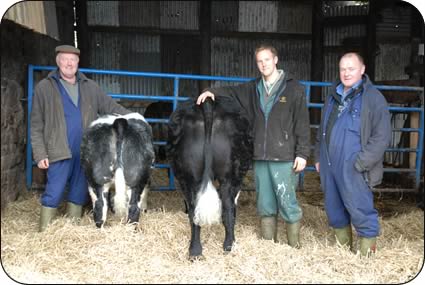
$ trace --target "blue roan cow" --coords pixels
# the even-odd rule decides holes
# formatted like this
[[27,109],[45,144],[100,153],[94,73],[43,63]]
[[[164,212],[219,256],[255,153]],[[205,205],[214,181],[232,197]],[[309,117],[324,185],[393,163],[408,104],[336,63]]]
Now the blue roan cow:
[[[252,138],[250,134],[250,125],[247,119],[239,113],[231,98],[219,97],[213,102],[208,98],[200,107],[193,102],[180,104],[179,108],[171,114],[169,126],[168,151],[171,158],[171,165],[182,190],[188,207],[188,213],[191,226],[191,239],[188,256],[192,259],[202,256],[202,248],[200,240],[200,234],[201,226],[216,223],[223,222],[225,229],[225,238],[223,246],[225,251],[231,251],[235,239],[234,234],[234,229],[236,214],[236,205],[243,178],[249,168],[252,158]],[[215,188],[214,184],[215,180],[219,183],[219,189]]]
[[[137,113],[131,113],[126,115],[110,115],[99,118],[92,123],[84,134],[81,146],[81,160],[89,186],[89,191],[93,204],[94,219],[97,227],[102,227],[106,220],[109,205],[111,210],[122,217],[128,216],[126,222],[135,223],[139,221],[141,207],[146,207],[146,202],[152,163],[154,158],[151,128],[143,116]],[[115,189],[114,196],[110,190],[113,185]]]

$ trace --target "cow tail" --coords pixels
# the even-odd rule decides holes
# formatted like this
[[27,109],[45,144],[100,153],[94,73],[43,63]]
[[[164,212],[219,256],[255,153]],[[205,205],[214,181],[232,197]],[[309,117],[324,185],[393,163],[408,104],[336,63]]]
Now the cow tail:
[[117,155],[116,159],[117,167],[115,171],[115,186],[114,207],[115,213],[120,216],[126,215],[128,201],[127,203],[126,186],[122,158],[122,153],[124,140],[124,133],[128,125],[127,119],[119,118],[114,121],[113,125],[116,135],[116,151]]
[[211,145],[213,118],[213,107],[211,99],[208,98],[202,105],[202,109],[204,117],[205,139],[203,154],[204,154],[204,161],[201,188],[198,192],[194,216],[194,223],[198,225],[207,225],[221,222],[221,202],[217,190],[212,182],[213,178],[213,171],[212,167],[213,157],[213,153]]

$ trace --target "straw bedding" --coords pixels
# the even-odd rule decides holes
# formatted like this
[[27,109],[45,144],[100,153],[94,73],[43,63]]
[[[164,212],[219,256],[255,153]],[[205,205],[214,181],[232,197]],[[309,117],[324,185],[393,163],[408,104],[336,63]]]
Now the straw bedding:
[[188,261],[188,251],[190,229],[181,194],[177,191],[171,192],[152,191],[149,197],[149,211],[141,215],[139,226],[126,225],[109,213],[108,220],[103,229],[96,229],[89,207],[79,225],[60,215],[43,234],[37,232],[39,213],[39,192],[24,193],[17,201],[8,205],[1,217],[1,258],[4,269],[14,280],[25,283],[210,283],[367,283],[404,283],[414,278],[422,268],[424,255],[424,212],[416,207],[409,197],[397,199],[383,195],[376,198],[376,204],[379,211],[386,214],[380,216],[382,233],[378,240],[378,254],[373,258],[365,259],[335,245],[335,239],[329,227],[323,207],[323,198],[320,192],[299,192],[298,197],[304,212],[301,230],[302,249],[296,250],[286,245],[285,223],[279,218],[278,231],[279,244],[259,239],[259,221],[256,215],[254,191],[243,191],[239,198],[235,231],[236,243],[231,253],[223,254],[224,229],[222,225],[203,227],[201,231],[204,259]]

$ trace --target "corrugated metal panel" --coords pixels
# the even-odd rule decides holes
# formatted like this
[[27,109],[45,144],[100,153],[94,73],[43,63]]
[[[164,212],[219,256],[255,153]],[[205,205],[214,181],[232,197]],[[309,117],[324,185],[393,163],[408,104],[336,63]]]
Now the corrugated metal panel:
[[172,29],[195,30],[199,30],[199,1],[160,1],[160,25],[161,29]]
[[[161,67],[160,50],[160,40],[159,36],[155,36],[136,34],[129,34],[121,32],[122,33],[93,33],[89,38],[91,39],[90,46],[90,67],[98,69],[133,71],[160,72]],[[123,76],[103,75],[93,75],[92,77],[108,92],[130,94],[161,95],[161,79]]]
[[411,48],[411,43],[390,43],[386,44],[382,43],[379,46],[379,53],[376,57],[375,64],[375,80],[379,81],[384,80],[402,80],[409,79],[409,76],[404,71],[406,67],[410,64]]
[[[336,53],[328,53],[324,55],[324,66],[322,76],[322,81],[325,82],[333,82],[339,79],[339,57],[340,55]],[[331,92],[331,87],[322,87],[322,101],[324,101],[324,98]]]
[[[254,54],[255,48],[263,41],[248,39],[233,39],[217,37],[212,39],[211,46],[211,74],[219,76],[246,77],[258,77],[259,73],[255,61]],[[309,80],[310,76],[311,42],[304,40],[275,40],[269,42],[277,49],[279,58],[278,69],[284,69],[289,76],[298,80]],[[230,85],[240,84],[235,82],[231,84],[220,82],[215,82],[213,86]]]
[[368,2],[352,1],[323,1],[323,13],[325,17],[346,16],[351,16],[368,15],[369,7]]
[[278,1],[239,1],[239,31],[244,32],[277,32],[278,16]]
[[211,22],[212,20],[211,26],[213,31],[237,31],[238,27],[239,1],[212,1],[211,8]]
[[324,57],[324,72],[323,70],[322,80],[326,82],[332,82],[338,79],[339,75],[338,68],[339,70],[339,57],[340,55],[336,53],[326,53]]
[[366,25],[348,25],[346,26],[338,26],[340,27],[333,26],[329,26],[324,28],[324,46],[343,46],[344,39],[349,38],[358,38],[366,36]]
[[312,19],[312,4],[310,3],[286,1],[279,1],[278,25],[277,30],[278,32],[291,33],[311,33]]
[[159,28],[160,24],[160,9],[160,3],[157,1],[119,1],[119,26],[145,27]]
[[22,25],[34,30],[39,33],[44,34],[56,39],[59,39],[59,35],[57,26],[56,9],[56,5],[54,1],[25,1],[17,3],[8,9],[4,16],[4,18],[8,19]]
[[394,7],[382,9],[379,13],[381,21],[377,22],[376,27],[376,33],[377,39],[388,37],[392,38],[397,37],[410,37],[411,30],[410,32],[412,15],[410,7]]
[[[201,43],[199,37],[189,36],[168,35],[161,37],[161,43],[162,47],[161,50],[162,72],[167,73],[190,74],[200,74],[200,57]],[[193,80],[182,80],[179,81],[179,96],[185,96],[194,97],[199,95],[199,81]],[[164,84],[165,95],[172,95],[174,88],[174,80],[167,80]]]
[[102,25],[107,26],[119,26],[119,16],[118,9],[120,1],[87,1],[87,24],[90,26]]

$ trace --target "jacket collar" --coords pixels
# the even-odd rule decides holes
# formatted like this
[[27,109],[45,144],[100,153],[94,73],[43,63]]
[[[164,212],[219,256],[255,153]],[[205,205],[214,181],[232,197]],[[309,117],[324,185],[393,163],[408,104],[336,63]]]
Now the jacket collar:
[[[350,90],[350,92],[344,97],[347,98],[351,98],[371,85],[371,82],[367,74],[363,74],[361,83],[356,86]],[[336,90],[340,84],[342,84],[340,80],[339,80],[335,82],[334,83],[332,87],[333,93],[332,91],[331,95],[337,102],[341,104],[342,102],[341,95],[337,94]]]
[[[48,75],[48,78],[53,78],[57,80],[59,80],[60,79],[59,70],[57,67],[56,69],[51,71]],[[78,69],[76,74],[77,82],[86,81],[89,79],[82,73]]]

